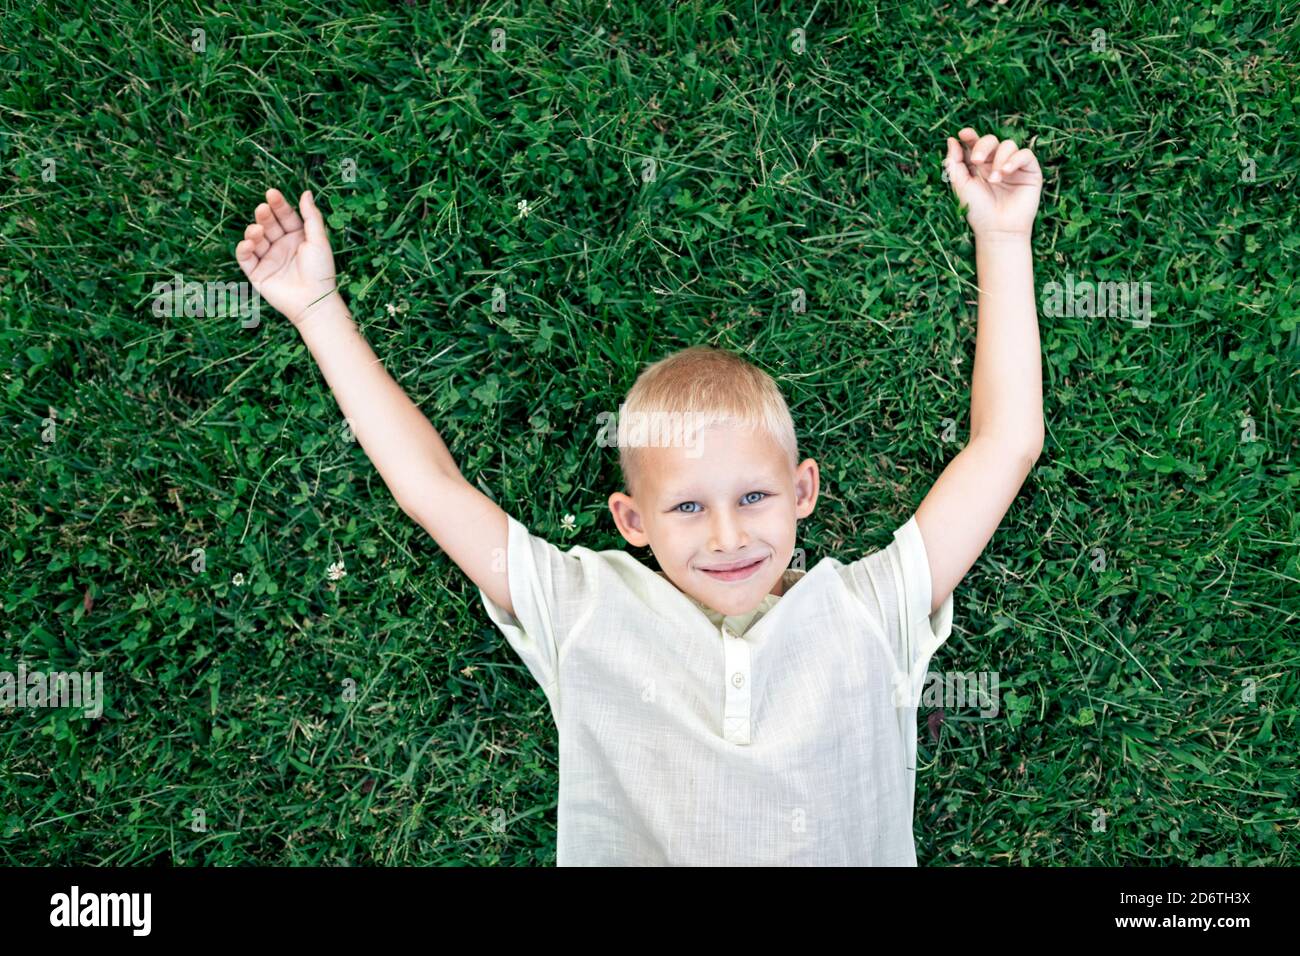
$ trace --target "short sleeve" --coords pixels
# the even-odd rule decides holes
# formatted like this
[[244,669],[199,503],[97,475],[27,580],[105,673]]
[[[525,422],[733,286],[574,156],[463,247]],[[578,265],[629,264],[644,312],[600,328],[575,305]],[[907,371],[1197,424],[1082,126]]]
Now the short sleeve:
[[949,594],[932,616],[929,611],[932,594],[932,584],[928,557],[919,526],[914,515],[893,533],[893,540],[888,546],[846,566],[845,580],[848,587],[881,622],[883,635],[894,656],[901,680],[898,690],[913,705],[919,701],[929,660],[952,632],[953,594]]
[[559,664],[568,639],[594,610],[598,555],[580,546],[565,553],[549,542],[531,533],[514,517],[508,515],[508,535],[506,556],[512,615],[479,588],[479,595],[488,614],[547,695],[557,714]]

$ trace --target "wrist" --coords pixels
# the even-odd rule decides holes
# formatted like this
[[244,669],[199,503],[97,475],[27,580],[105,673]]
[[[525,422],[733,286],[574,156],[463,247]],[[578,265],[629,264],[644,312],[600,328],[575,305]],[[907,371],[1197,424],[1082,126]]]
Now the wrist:
[[1015,245],[1019,244],[1028,245],[1031,240],[1031,232],[1015,230],[980,230],[973,233],[977,245]]
[[350,312],[340,296],[334,294],[304,312],[299,321],[294,323],[304,343],[314,356],[322,350],[330,348],[332,343],[344,340],[357,329]]
[[351,315],[340,293],[335,290],[327,295],[305,306],[291,319],[292,324],[305,336],[310,330],[326,326],[336,325],[351,320]]

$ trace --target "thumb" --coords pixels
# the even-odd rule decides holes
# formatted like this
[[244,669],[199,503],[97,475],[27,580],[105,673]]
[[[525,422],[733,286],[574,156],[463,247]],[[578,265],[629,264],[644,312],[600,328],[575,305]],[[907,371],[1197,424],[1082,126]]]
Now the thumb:
[[314,201],[313,193],[309,190],[303,193],[300,200],[300,204],[307,241],[314,244],[328,244],[324,221],[322,216]]
[[948,151],[944,161],[944,165],[948,172],[949,180],[955,191],[960,197],[972,177],[966,165],[961,147],[955,139],[948,137]]

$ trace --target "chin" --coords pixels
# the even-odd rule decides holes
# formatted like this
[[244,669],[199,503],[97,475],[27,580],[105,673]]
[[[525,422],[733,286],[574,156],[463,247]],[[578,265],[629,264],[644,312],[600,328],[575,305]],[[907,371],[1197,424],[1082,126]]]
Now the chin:
[[727,616],[744,613],[753,610],[762,600],[770,590],[771,584],[764,586],[757,582],[745,589],[744,593],[732,592],[724,596],[716,596],[716,601],[706,601],[711,607]]

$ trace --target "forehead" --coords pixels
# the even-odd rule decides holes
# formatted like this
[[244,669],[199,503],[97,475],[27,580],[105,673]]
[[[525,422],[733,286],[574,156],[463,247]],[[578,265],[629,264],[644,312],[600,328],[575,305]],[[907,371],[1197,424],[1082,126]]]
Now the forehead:
[[672,493],[707,483],[711,486],[726,486],[733,481],[742,483],[762,478],[777,481],[789,468],[784,451],[766,431],[733,424],[713,425],[697,435],[689,446],[658,447],[648,446],[641,450],[644,473],[656,493]]

